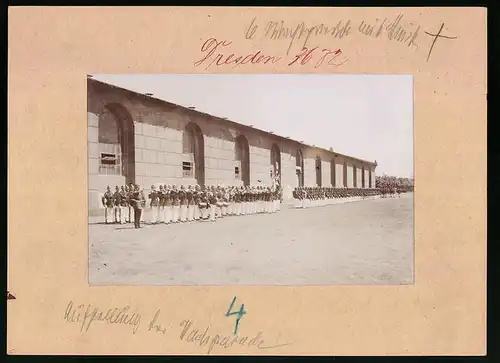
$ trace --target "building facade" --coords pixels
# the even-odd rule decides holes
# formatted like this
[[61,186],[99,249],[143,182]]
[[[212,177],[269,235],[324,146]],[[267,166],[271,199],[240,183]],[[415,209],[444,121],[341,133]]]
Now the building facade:
[[89,212],[101,209],[101,197],[108,185],[112,186],[133,183],[141,185],[147,192],[152,185],[162,184],[191,185],[272,185],[273,176],[277,175],[284,190],[284,198],[290,198],[292,189],[298,186],[326,186],[356,188],[374,188],[376,163],[333,152],[212,115],[154,98],[149,94],[138,93],[88,78],[88,166]]

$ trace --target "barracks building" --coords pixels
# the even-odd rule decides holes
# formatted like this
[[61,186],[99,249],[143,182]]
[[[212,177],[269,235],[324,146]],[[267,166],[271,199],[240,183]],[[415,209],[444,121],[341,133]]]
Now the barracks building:
[[114,186],[135,183],[143,186],[146,196],[152,184],[183,185],[271,185],[275,175],[283,188],[283,199],[289,199],[294,188],[300,186],[312,186],[360,188],[374,188],[376,163],[337,153],[229,120],[204,113],[192,107],[184,107],[155,98],[150,94],[142,94],[95,80],[89,77],[87,81],[88,103],[88,164],[89,214],[102,209],[101,197],[109,184],[114,191]]

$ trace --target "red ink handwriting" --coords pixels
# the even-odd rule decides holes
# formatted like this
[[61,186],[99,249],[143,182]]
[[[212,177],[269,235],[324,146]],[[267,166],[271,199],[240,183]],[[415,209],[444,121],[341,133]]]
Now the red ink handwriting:
[[[234,53],[224,53],[224,49],[232,44],[232,41],[222,40],[218,40],[214,38],[209,38],[202,44],[200,51],[204,54],[202,58],[193,63],[197,67],[204,65],[206,70],[212,66],[232,66],[234,67],[247,64],[274,64],[282,60],[282,57],[270,55],[266,55],[260,50],[253,53],[238,55]],[[347,58],[343,53],[341,49],[334,49],[314,47],[314,48],[303,47],[300,52],[295,55],[293,60],[289,61],[288,66],[296,64],[303,66],[312,61],[316,69],[324,64],[331,66],[340,66],[346,62]]]
[[215,64],[216,66],[231,65],[235,66],[243,65],[248,63],[253,64],[257,64],[261,63],[266,64],[270,62],[275,63],[282,59],[280,57],[265,55],[260,50],[254,53],[243,55],[236,55],[233,53],[226,55],[222,53],[215,53],[232,44],[233,43],[225,40],[219,41],[214,38],[208,38],[203,44],[200,50],[204,53],[204,57],[194,63],[195,68],[196,67],[206,64],[205,70],[206,69]]
[[[343,64],[347,61],[346,57],[341,57],[342,53],[341,49],[322,49],[321,54],[317,51],[319,47],[317,47],[310,49],[304,46],[302,49],[288,65],[288,67],[298,62],[301,65],[305,65],[314,58],[319,57],[314,66],[316,68],[320,67],[325,61],[327,65],[334,66],[339,66]],[[320,56],[316,56],[316,54],[320,54]]]
[[300,59],[300,64],[303,65],[307,64],[311,59],[312,57],[312,53],[319,47],[317,47],[310,49],[306,48],[308,47],[303,47],[300,53],[296,55],[294,60],[293,60],[287,65],[289,66],[293,65],[295,63]]
[[337,58],[341,58],[342,53],[341,49],[332,50],[330,49],[322,49],[323,55],[318,61],[315,65],[315,69],[322,65],[325,60],[327,60],[327,64],[330,66],[339,66],[347,62],[348,58],[346,57],[345,56],[342,60]]

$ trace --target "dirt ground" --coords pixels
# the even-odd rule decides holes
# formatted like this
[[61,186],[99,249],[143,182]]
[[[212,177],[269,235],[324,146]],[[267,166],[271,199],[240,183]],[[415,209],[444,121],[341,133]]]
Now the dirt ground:
[[133,224],[121,225],[106,225],[96,222],[95,218],[89,220],[89,281],[91,285],[324,285],[347,284],[351,285],[398,284],[412,284],[414,272],[413,235],[413,194],[409,193],[397,198],[369,200],[305,209],[283,209],[276,214],[225,217],[214,222],[195,222],[173,225],[147,225],[140,229],[134,229]]

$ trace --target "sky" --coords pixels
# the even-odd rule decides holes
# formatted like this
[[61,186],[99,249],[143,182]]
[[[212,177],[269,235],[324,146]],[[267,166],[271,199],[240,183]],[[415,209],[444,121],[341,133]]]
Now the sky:
[[401,177],[413,177],[413,77],[409,75],[357,75],[277,74],[260,75],[252,74],[172,74],[166,75],[146,74],[94,74],[92,78],[140,93],[152,93],[154,97],[188,107],[194,106],[197,110],[267,131],[312,145],[327,149],[331,147],[339,153],[370,161],[378,161],[377,175],[385,174]]

